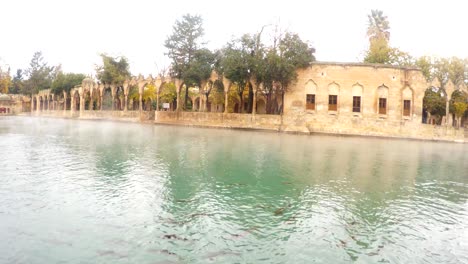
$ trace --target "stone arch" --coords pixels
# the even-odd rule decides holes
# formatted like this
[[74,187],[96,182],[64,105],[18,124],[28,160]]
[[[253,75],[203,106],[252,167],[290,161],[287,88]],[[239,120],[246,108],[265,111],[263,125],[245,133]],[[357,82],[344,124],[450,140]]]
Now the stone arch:
[[340,87],[336,82],[333,82],[328,85],[328,94],[331,95],[339,95]]
[[[316,106],[317,88],[317,86],[315,82],[311,79],[309,79],[305,84],[305,93],[304,98],[306,102],[305,105],[306,110],[315,110]],[[298,101],[300,102],[293,102],[293,105],[299,105],[303,102]]]
[[352,96],[362,96],[363,92],[363,86],[361,84],[357,83],[355,83],[352,87]]
[[388,106],[389,88],[383,84],[377,88],[376,93],[376,102],[375,104],[376,108],[376,112],[381,115],[387,115],[388,111]]
[[405,86],[401,91],[401,95],[402,105],[401,110],[403,118],[404,117],[411,117],[414,112],[414,93],[413,89],[409,86]]
[[305,84],[305,93],[308,94],[316,94],[317,92],[317,86],[315,82],[311,79],[309,79]]
[[328,111],[338,111],[338,106],[340,101],[339,96],[340,90],[340,86],[335,82],[333,82],[328,85]]
[[352,99],[352,112],[355,113],[361,113],[362,111],[362,103],[363,87],[361,84],[357,83],[356,83],[351,87]]

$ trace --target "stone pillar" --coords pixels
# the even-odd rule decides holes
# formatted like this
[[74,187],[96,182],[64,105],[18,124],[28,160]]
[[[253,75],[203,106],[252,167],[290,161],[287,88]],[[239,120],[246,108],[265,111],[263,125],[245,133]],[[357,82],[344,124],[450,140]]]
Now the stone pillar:
[[159,111],[159,88],[157,88],[156,97],[156,110],[154,111]]
[[253,91],[253,98],[252,111],[252,115],[255,116],[256,112],[257,94],[257,90],[256,86],[252,87],[254,88]]
[[449,101],[447,97],[446,102],[446,116],[445,114],[446,120],[446,126],[447,126],[451,125],[449,123]]
[[100,109],[101,112],[103,109],[103,95],[101,91],[99,99],[100,101],[99,105]]
[[[71,103],[70,108],[72,113],[76,110],[75,103],[75,99],[73,95],[71,95]],[[72,92],[71,94],[73,94]]]
[[84,95],[81,93],[80,96],[80,116],[83,111],[84,111],[85,105]]
[[142,101],[143,103],[142,98],[142,93],[139,93],[139,111],[142,112],[143,110],[143,108]]
[[112,85],[110,86],[111,90],[112,104],[112,108],[111,108],[113,112],[115,109],[115,101],[116,93],[116,89],[115,85]]
[[224,113],[228,113],[228,102],[229,90],[231,85],[231,81],[228,79],[224,77],[223,76],[222,84],[223,82],[225,97],[225,106]]
[[64,98],[63,111],[66,111],[67,105],[67,94],[65,91],[63,92]]

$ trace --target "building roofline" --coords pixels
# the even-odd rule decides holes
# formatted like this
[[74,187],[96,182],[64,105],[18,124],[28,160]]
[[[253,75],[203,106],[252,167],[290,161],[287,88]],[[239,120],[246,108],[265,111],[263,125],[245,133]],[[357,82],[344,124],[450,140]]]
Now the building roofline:
[[400,66],[384,64],[367,63],[351,62],[335,62],[319,61],[315,61],[311,63],[311,66],[318,65],[323,65],[340,66],[344,66],[342,67],[349,66],[365,67],[380,68],[398,69],[403,70],[419,70],[421,69],[417,67],[405,66]]

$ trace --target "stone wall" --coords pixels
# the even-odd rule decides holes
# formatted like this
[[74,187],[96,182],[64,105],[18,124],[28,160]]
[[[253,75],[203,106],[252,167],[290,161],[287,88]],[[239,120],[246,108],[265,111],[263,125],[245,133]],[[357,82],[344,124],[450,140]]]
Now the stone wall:
[[58,110],[51,110],[49,111],[37,111],[32,113],[33,116],[41,116],[63,118],[88,119],[86,120],[111,120],[118,121],[141,122],[154,121],[154,112],[152,111],[150,112],[144,111],[140,113],[139,111],[102,111],[86,110],[82,111]]
[[245,114],[229,113],[225,114],[223,113],[201,112],[167,112],[159,111],[155,113],[155,123],[166,124],[176,124],[192,126],[220,127],[233,128],[258,129],[279,131],[281,127],[281,116],[277,115],[257,115]]
[[267,115],[235,114],[229,114],[201,112],[156,112],[155,117],[155,123],[160,124],[171,124],[189,126],[214,127],[267,130],[283,132],[313,134],[314,133],[320,133],[346,135],[386,137],[414,139],[438,140],[464,142],[464,130],[445,126],[437,126],[408,121],[391,121],[379,119],[369,119],[340,117],[336,115],[330,117],[316,116],[316,119],[311,119],[306,123],[304,118],[291,118],[291,116]]

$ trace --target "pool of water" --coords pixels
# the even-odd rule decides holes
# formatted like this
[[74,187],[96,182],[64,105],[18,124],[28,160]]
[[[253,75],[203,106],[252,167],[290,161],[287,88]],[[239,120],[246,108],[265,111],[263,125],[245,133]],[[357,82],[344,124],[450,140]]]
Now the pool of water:
[[285,134],[104,122],[22,117],[0,117],[0,263],[323,263],[468,263],[468,146],[461,144],[349,137],[289,135]]

